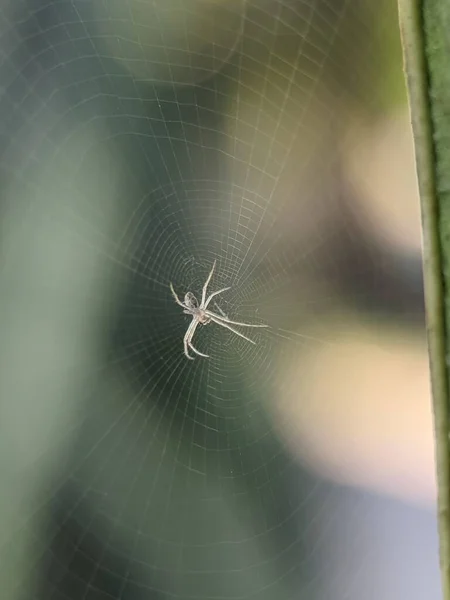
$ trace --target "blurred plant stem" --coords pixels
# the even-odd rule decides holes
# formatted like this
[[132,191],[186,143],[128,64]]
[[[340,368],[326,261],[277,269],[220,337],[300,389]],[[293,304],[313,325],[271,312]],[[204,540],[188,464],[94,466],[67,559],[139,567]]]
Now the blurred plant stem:
[[447,1],[429,0],[399,0],[400,21],[413,128],[422,213],[425,291],[428,337],[432,386],[436,447],[441,570],[444,600],[450,600],[450,548],[449,405],[449,388],[446,356],[449,357],[450,276],[450,121],[448,117],[450,108],[450,74],[448,67],[450,60],[450,46],[448,42],[448,29],[450,22],[450,5]]

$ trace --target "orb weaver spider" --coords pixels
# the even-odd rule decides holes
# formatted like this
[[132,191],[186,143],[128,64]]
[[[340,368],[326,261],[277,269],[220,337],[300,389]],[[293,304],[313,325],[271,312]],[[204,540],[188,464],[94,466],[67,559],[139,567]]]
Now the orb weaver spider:
[[183,341],[185,356],[191,360],[195,360],[189,353],[189,349],[198,355],[205,358],[210,356],[197,350],[192,344],[192,340],[198,325],[206,325],[213,322],[231,331],[242,338],[254,344],[255,342],[234,328],[233,326],[259,328],[267,328],[269,325],[261,324],[252,324],[234,321],[230,320],[224,312],[216,305],[220,313],[220,315],[212,311],[208,308],[212,299],[222,293],[232,288],[226,287],[212,293],[207,296],[207,290],[215,269],[216,261],[214,261],[212,268],[202,289],[202,295],[200,304],[194,294],[189,291],[185,294],[184,301],[181,301],[175,291],[172,283],[170,283],[170,288],[176,303],[182,307],[184,313],[192,316],[192,320],[185,334]]

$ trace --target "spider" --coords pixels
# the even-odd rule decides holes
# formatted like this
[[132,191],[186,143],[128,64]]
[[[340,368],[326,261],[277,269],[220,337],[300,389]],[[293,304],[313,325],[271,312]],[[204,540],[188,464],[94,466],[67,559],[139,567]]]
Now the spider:
[[244,327],[265,328],[269,325],[261,324],[251,324],[233,321],[229,319],[225,313],[216,305],[221,315],[215,313],[208,309],[211,300],[218,295],[232,288],[226,287],[212,293],[207,298],[207,289],[215,269],[216,261],[214,261],[212,268],[202,289],[202,296],[200,305],[195,295],[191,292],[186,292],[184,299],[184,303],[180,300],[173,287],[172,283],[170,283],[170,289],[175,300],[183,309],[184,313],[192,316],[192,320],[183,339],[184,351],[185,356],[191,360],[195,360],[189,353],[189,348],[198,355],[205,358],[209,358],[209,355],[202,353],[195,348],[192,343],[192,339],[198,325],[206,325],[211,322],[215,323],[230,330],[237,335],[250,342],[255,345],[257,343],[235,329],[232,325]]

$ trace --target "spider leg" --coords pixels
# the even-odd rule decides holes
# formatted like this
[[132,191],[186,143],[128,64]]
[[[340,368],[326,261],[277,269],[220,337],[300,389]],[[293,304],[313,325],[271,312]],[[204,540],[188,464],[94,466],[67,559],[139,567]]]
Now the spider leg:
[[224,288],[219,290],[211,294],[210,294],[205,303],[203,308],[206,309],[213,297],[214,297],[232,288],[230,287],[226,287]]
[[202,357],[209,358],[210,356],[200,352],[193,346],[191,342],[189,344],[189,348],[194,352],[200,356]]
[[200,322],[194,317],[193,321],[188,329],[191,329],[189,336],[187,340],[187,346],[194,352],[198,355],[207,358],[210,356],[203,353],[202,353],[195,348],[192,343],[192,339],[195,333],[196,329]]
[[240,332],[229,325],[224,320],[220,319],[213,314],[208,315],[210,316],[211,320],[217,324],[222,326],[230,330],[237,335],[250,342],[256,346],[256,342],[252,340]]
[[204,285],[202,291],[202,297],[201,306],[204,306],[208,286],[212,277],[216,264],[216,259],[213,264],[212,268]]
[[216,302],[214,303],[217,309],[221,314],[223,317],[228,318],[228,317]]
[[184,349],[184,353],[187,358],[191,360],[195,359],[189,353],[188,347],[191,345],[191,341],[199,322],[194,316],[185,334],[183,341]]
[[175,291],[173,287],[172,283],[170,283],[170,288],[173,296],[176,302],[181,306],[186,309],[187,308],[185,304],[180,300]]
[[214,318],[221,321],[221,322],[244,327],[263,328],[268,328],[269,326],[265,324],[252,324],[234,321],[224,316],[220,316],[209,310],[205,310],[205,314],[209,317],[214,320]]

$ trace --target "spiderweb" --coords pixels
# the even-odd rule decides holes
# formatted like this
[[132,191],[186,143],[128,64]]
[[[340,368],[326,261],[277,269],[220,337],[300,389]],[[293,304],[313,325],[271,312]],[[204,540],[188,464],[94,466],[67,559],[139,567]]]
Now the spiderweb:
[[[280,390],[279,367],[302,348],[334,342],[311,331],[334,300],[340,267],[334,241],[344,230],[336,197],[341,183],[337,142],[342,140],[342,106],[363,101],[376,107],[373,90],[364,91],[368,60],[349,60],[353,53],[377,56],[371,35],[379,7],[347,0],[279,0],[219,2],[67,1],[31,1],[5,5],[1,12],[2,141],[6,234],[6,279],[11,286],[10,305],[20,311],[21,339],[16,356],[22,375],[14,380],[14,369],[3,374],[17,400],[17,422],[36,421],[36,440],[24,440],[21,473],[31,480],[31,501],[21,507],[18,530],[34,519],[32,539],[23,543],[32,568],[26,578],[36,591],[31,597],[51,599],[222,598],[323,598],[321,574],[328,562],[327,519],[337,518],[324,484],[300,467],[270,413]],[[218,264],[209,291],[231,287],[216,303],[232,320],[269,324],[270,329],[244,329],[253,344],[214,324],[198,328],[193,343],[211,358],[185,359],[182,341],[190,320],[174,302],[168,286],[171,281],[181,298],[188,290],[198,296],[214,261]],[[17,285],[18,272],[30,283]],[[20,577],[10,589],[22,586]]]

